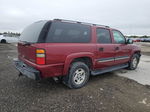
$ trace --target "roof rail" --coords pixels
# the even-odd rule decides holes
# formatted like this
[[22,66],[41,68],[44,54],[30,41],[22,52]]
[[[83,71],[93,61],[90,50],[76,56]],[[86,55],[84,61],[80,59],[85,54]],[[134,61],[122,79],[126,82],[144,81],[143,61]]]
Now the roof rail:
[[75,21],[71,20],[59,19],[52,19],[55,21],[68,22],[73,23],[77,23],[87,25],[93,26],[97,26],[109,28],[109,26],[103,25],[95,24],[84,22]]

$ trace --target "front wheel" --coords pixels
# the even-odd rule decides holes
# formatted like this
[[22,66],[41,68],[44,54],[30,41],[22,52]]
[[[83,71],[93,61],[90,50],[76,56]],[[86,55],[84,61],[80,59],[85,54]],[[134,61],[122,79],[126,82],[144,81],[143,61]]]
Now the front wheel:
[[131,59],[129,63],[129,67],[127,67],[131,70],[135,70],[137,68],[140,58],[141,57],[137,54],[134,54]]
[[69,73],[68,75],[63,77],[63,81],[68,87],[73,88],[80,88],[84,86],[88,81],[90,73],[89,72],[89,68],[85,63],[81,62],[76,62],[72,63],[72,64],[70,68]]

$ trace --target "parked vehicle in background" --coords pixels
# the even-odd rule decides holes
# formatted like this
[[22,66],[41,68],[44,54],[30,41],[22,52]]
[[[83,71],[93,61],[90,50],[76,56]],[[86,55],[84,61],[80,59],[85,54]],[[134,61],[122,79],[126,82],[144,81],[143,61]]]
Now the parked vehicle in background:
[[141,42],[141,39],[139,38],[135,40],[137,41],[135,42]]
[[144,42],[145,40],[145,38],[141,38],[141,42]]
[[150,38],[131,38],[130,39],[134,41],[132,42],[150,42]]
[[141,42],[141,39],[139,38],[129,38],[133,40],[133,42]]
[[140,49],[136,45],[132,45],[133,41],[125,38],[123,34],[118,30],[111,28],[107,26],[94,24],[86,23],[75,21],[64,20],[58,19],[47,21],[39,21],[32,24],[25,29],[22,33],[20,37],[20,41],[18,44],[18,60],[15,61],[15,65],[17,69],[20,73],[20,75],[24,75],[32,79],[38,80],[49,77],[53,77],[55,79],[61,79],[68,87],[73,88],[80,88],[84,86],[88,81],[90,75],[99,75],[103,73],[124,68],[128,68],[132,70],[136,69],[140,59],[141,53]]
[[150,42],[150,38],[145,38],[144,37],[143,42]]
[[12,43],[16,42],[17,44],[18,40],[18,37],[5,37],[2,35],[0,35],[0,43]]

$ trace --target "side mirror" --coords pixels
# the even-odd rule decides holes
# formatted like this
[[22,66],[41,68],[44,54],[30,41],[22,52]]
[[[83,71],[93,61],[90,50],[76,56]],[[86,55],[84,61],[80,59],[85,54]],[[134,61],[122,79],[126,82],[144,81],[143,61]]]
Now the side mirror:
[[126,42],[126,44],[133,44],[133,40],[129,39],[127,39]]

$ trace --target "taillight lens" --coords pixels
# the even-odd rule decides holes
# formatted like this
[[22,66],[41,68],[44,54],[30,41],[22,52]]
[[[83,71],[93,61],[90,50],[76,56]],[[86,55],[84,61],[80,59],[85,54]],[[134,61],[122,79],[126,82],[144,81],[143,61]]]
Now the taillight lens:
[[45,51],[44,49],[36,49],[36,63],[42,65],[46,63],[45,60],[45,54],[46,56]]

